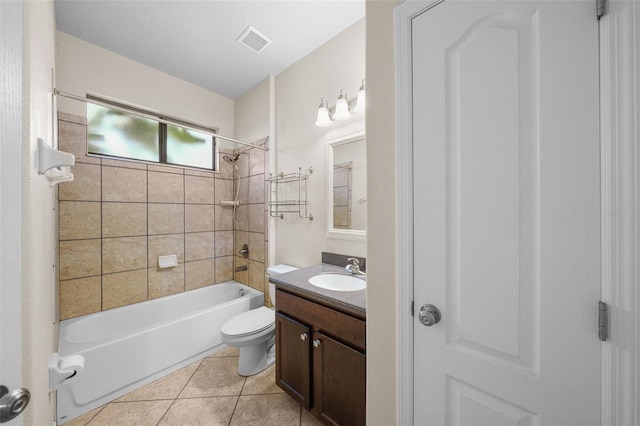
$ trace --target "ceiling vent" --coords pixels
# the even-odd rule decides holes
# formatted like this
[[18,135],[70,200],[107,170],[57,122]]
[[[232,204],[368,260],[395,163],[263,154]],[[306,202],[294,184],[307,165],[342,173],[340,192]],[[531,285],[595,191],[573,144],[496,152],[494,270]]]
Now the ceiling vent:
[[256,53],[260,53],[264,49],[272,42],[270,40],[251,26],[248,26],[243,32],[236,40]]

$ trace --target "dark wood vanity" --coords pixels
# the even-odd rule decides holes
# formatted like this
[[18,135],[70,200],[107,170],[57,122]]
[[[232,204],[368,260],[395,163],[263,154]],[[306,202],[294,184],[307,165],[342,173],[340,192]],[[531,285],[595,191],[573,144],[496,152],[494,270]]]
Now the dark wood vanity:
[[364,317],[345,311],[338,306],[333,306],[328,299],[315,299],[313,295],[303,294],[278,286],[276,300],[276,384],[324,423],[335,425],[365,425],[366,405],[366,322]]

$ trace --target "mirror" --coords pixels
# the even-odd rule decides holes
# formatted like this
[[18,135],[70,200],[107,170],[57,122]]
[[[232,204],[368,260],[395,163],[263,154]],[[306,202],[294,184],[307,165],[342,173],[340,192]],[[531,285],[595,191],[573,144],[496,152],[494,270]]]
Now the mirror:
[[364,240],[366,236],[367,216],[366,182],[367,178],[366,163],[366,142],[364,132],[359,132],[328,141],[327,170],[328,181],[327,222],[327,237],[358,240]]

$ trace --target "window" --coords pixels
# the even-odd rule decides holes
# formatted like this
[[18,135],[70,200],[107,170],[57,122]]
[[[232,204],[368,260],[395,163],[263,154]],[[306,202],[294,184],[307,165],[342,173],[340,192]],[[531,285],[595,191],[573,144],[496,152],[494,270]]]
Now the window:
[[87,133],[88,154],[158,163],[214,170],[216,145],[214,136],[208,133],[144,117],[118,109],[110,108],[87,102]]
[[201,168],[213,169],[213,136],[193,130],[167,124],[166,127],[166,139],[167,163],[179,165],[188,165]]

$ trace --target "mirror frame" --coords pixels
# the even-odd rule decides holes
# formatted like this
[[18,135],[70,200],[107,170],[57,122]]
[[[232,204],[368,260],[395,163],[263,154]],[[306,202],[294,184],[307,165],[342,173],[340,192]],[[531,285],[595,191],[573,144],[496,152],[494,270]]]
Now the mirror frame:
[[333,151],[334,147],[364,139],[366,145],[366,138],[364,130],[363,130],[327,140],[327,199],[326,207],[327,227],[327,238],[332,238],[359,241],[366,241],[366,230],[355,230],[337,229],[333,227],[333,174],[334,158]]

